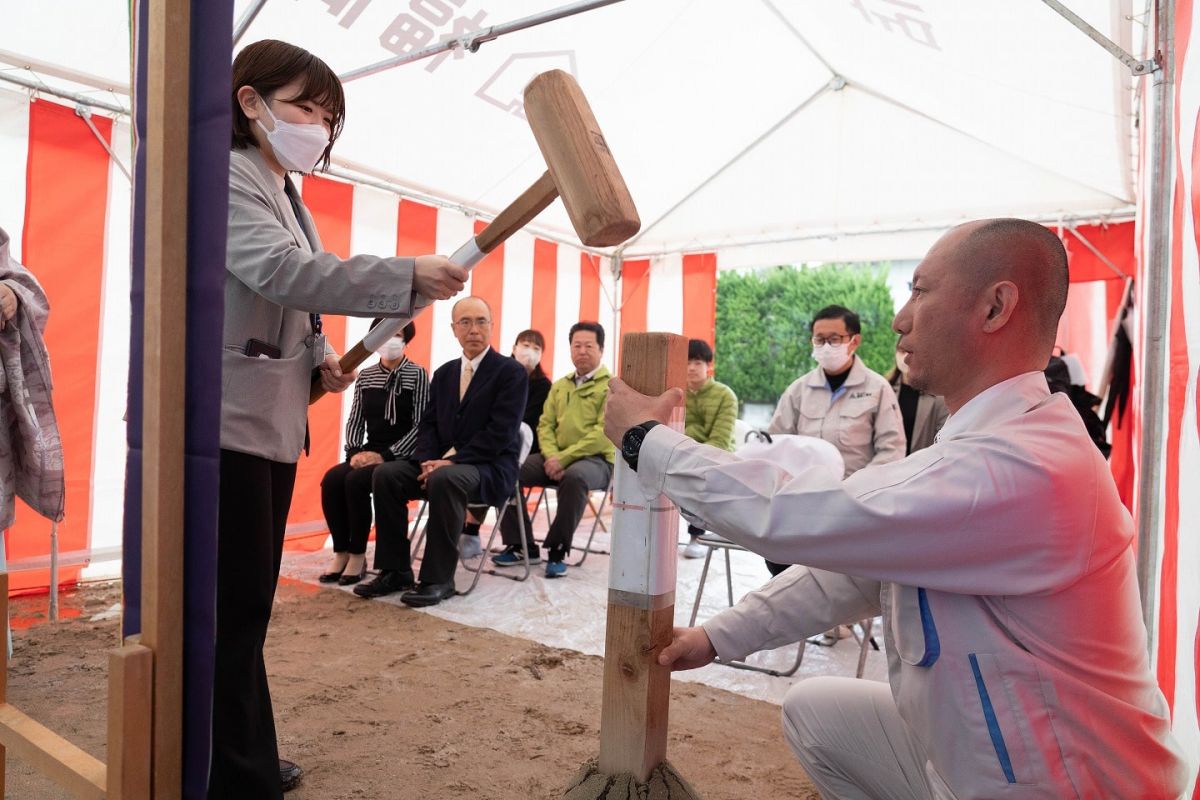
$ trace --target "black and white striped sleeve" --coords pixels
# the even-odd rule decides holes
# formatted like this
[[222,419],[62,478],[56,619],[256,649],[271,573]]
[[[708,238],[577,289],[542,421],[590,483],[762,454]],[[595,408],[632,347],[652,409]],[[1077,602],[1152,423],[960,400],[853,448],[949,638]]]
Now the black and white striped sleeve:
[[365,421],[362,410],[362,388],[363,374],[360,373],[359,379],[356,381],[351,408],[346,425],[345,437],[346,441],[345,447],[347,459],[362,450],[365,433]]
[[424,368],[411,362],[407,362],[402,366],[401,387],[411,391],[413,400],[412,411],[412,427],[408,433],[391,446],[390,450],[396,459],[404,459],[410,457],[415,451],[420,421],[428,403],[429,395],[429,381],[428,376]]

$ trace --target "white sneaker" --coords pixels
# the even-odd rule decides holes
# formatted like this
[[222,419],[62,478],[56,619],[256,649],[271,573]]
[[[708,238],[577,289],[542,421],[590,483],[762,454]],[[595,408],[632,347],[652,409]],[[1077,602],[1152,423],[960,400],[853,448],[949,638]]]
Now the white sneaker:
[[460,559],[467,560],[478,557],[482,554],[482,548],[479,535],[460,534],[459,541],[459,547]]
[[683,558],[693,559],[702,558],[706,555],[707,548],[696,539],[693,538],[689,544],[683,549]]

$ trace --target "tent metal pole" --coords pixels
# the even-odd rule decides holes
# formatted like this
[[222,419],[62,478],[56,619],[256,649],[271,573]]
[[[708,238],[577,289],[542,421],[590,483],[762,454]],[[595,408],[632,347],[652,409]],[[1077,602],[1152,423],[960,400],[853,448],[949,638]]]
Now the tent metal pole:
[[249,27],[265,5],[267,0],[254,0],[250,6],[245,10],[235,25],[232,43],[235,48],[240,40],[244,35]]
[[1121,47],[1072,11],[1059,0],[1043,0],[1044,3],[1127,66],[1135,77],[1146,75],[1154,71],[1158,66],[1153,59],[1139,60],[1126,51]]
[[5,82],[17,85],[40,94],[50,95],[73,102],[78,106],[82,106],[104,110],[118,115],[129,116],[129,110],[119,105],[85,95],[58,89],[20,75],[6,72],[0,72],[0,82]]
[[1137,565],[1143,615],[1152,662],[1155,649],[1156,616],[1163,498],[1165,488],[1163,462],[1165,449],[1164,402],[1165,365],[1171,284],[1170,251],[1170,217],[1174,187],[1174,117],[1173,113],[1174,69],[1174,0],[1159,0],[1155,17],[1155,45],[1159,69],[1155,71],[1152,90],[1153,119],[1149,139],[1152,143],[1148,222],[1150,245],[1144,280],[1145,294],[1143,321],[1142,438],[1138,473]]
[[29,57],[12,51],[0,50],[0,64],[7,64],[40,76],[48,76],[104,91],[110,91],[116,94],[128,96],[131,91],[128,84],[114,82],[106,78],[66,67],[46,61]]
[[400,56],[380,61],[339,75],[340,80],[345,83],[459,48],[475,53],[482,44],[508,34],[616,3],[623,0],[582,0],[571,4],[499,25],[489,27],[454,38],[445,39],[437,44]]
[[1067,225],[1065,230],[1069,232],[1104,264],[1115,276],[1124,280],[1129,277],[1124,273],[1106,256],[1078,231],[1077,227],[1073,225]]
[[91,111],[88,107],[78,104],[75,108],[76,115],[82,118],[97,140],[108,154],[112,161],[131,183],[132,181],[132,175],[130,171],[118,157],[108,142],[101,134],[91,120]]
[[49,618],[52,623],[59,620],[59,553],[58,522],[52,522],[50,538],[50,583]]

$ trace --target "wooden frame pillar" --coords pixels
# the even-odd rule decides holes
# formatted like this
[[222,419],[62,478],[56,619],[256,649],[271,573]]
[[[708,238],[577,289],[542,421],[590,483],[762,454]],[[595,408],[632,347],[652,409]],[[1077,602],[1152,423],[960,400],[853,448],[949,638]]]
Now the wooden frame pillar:
[[173,800],[182,794],[183,622],[183,572],[185,405],[185,359],[188,209],[190,39],[190,0],[145,0],[148,4],[145,193],[145,290],[143,379],[142,622],[141,644],[153,652],[152,759],[152,797],[156,800]]

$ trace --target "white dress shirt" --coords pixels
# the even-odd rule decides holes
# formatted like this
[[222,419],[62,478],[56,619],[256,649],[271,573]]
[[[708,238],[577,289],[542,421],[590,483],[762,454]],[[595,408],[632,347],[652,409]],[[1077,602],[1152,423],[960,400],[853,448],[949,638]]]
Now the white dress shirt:
[[1118,497],[1111,474],[1066,396],[1049,394],[1044,375],[1035,371],[1009,379],[982,392],[950,417],[935,444],[898,462],[868,467],[839,482],[819,468],[789,474],[777,466],[697,444],[666,426],[656,426],[646,437],[639,456],[638,480],[649,497],[663,491],[691,520],[777,562],[799,564],[703,625],[721,659],[736,659],[872,615],[883,614],[892,693],[901,714],[928,758],[926,771],[933,785],[947,787],[957,798],[1178,797],[1186,786],[1185,766],[1170,730],[1169,710],[1150,669],[1135,572],[1132,519]]

